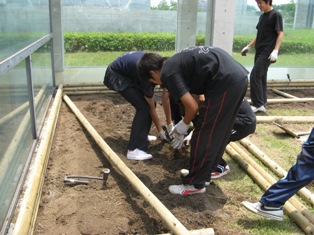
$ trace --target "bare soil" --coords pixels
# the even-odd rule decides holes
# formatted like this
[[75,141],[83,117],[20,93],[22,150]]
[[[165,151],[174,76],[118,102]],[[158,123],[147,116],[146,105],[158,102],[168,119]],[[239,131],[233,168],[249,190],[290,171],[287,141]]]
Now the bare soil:
[[[134,190],[132,186],[108,160],[98,145],[80,123],[64,101],[61,108],[51,151],[35,228],[34,234],[151,234],[170,233],[164,222],[151,206]],[[204,228],[214,228],[216,234],[249,234],[245,231],[239,231],[225,223],[240,223],[236,215],[241,208],[240,201],[247,200],[246,196],[230,188],[220,188],[213,182],[207,189],[206,193],[185,197],[169,194],[168,185],[181,183],[179,170],[188,166],[188,151],[183,150],[175,153],[168,143],[162,142],[158,139],[150,144],[148,152],[154,156],[152,160],[142,161],[132,161],[125,159],[131,124],[135,111],[133,107],[117,94],[97,94],[91,95],[70,96],[70,98],[98,133],[121,159],[175,216],[189,231]],[[83,179],[90,182],[86,185],[81,184],[71,185],[64,183],[64,177],[68,175],[102,176],[103,168],[109,168],[111,171],[105,184],[100,180]],[[313,97],[313,90],[291,90],[290,94],[300,97]],[[304,108],[314,110],[314,102],[283,104],[287,109],[300,105]],[[254,133],[248,138],[258,145],[258,139]],[[237,171],[233,171],[226,176],[228,180],[232,180]],[[242,217],[240,222],[249,227],[249,221]],[[157,108],[163,121],[162,107],[158,104]],[[157,130],[153,126],[150,134],[157,135]],[[269,105],[268,110],[275,109],[278,105]],[[271,93],[269,98],[280,98]]]

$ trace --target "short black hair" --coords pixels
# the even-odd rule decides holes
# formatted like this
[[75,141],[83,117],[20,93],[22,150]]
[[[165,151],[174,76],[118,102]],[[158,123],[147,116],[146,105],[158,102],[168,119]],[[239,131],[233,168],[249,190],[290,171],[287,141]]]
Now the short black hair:
[[[267,5],[268,1],[269,1],[269,5],[272,6],[272,0],[263,0]],[[258,2],[258,0],[256,0],[254,1]]]
[[146,81],[148,81],[151,77],[150,70],[155,70],[159,71],[162,69],[163,63],[167,58],[155,53],[145,53],[140,59],[137,63],[137,70],[141,80]]

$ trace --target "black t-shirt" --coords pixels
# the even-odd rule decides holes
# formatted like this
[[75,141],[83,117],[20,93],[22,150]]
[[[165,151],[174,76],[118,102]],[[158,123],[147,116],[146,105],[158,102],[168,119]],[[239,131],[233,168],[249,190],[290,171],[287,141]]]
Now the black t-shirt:
[[275,46],[278,35],[277,31],[283,31],[283,26],[282,17],[280,13],[274,9],[266,13],[264,13],[260,16],[259,21],[256,27],[257,31],[256,44],[255,43],[256,54],[260,54],[265,53],[268,57],[270,54],[273,50]]
[[193,47],[185,49],[176,54],[165,61],[161,74],[161,79],[162,83],[169,91],[173,99],[177,102],[186,92],[190,92],[192,94],[205,94],[212,92],[219,92],[224,90],[243,78],[247,77],[248,71],[236,61],[226,52],[219,48],[201,46],[197,47]]
[[126,53],[120,56],[114,61],[110,64],[110,68],[115,72],[121,75],[120,79],[120,83],[121,85],[132,86],[136,86],[140,88],[140,89],[146,97],[151,98],[153,97],[154,93],[154,89],[155,85],[153,83],[147,82],[143,82],[140,78],[137,72],[137,65],[136,67],[137,62],[144,54],[144,52],[136,51],[137,52],[132,52]]

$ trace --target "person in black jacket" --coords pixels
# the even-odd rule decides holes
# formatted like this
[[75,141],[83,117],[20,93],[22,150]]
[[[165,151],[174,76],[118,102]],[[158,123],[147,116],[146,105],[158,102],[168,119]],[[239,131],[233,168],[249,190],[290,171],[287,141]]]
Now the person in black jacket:
[[[174,149],[180,149],[183,143],[191,122],[198,113],[198,116],[191,140],[190,162],[189,167],[189,174],[182,178],[182,184],[178,185],[171,185],[168,190],[174,194],[179,194],[185,196],[197,193],[203,193],[206,191],[205,182],[210,180],[212,167],[217,165],[221,159],[230,136],[237,114],[247,90],[248,80],[247,76],[248,72],[243,66],[236,61],[226,52],[219,48],[202,46],[198,47],[193,47],[184,49],[168,59],[154,53],[146,53],[138,62],[138,71],[142,79],[157,84],[162,85],[169,91],[171,96],[176,102],[181,101],[185,110],[184,118],[176,124],[172,132],[170,133],[173,138],[171,144]],[[196,101],[197,96],[204,94],[205,98],[203,105],[200,109]]]
[[153,121],[160,134],[160,138],[163,140],[168,140],[165,133],[162,128],[155,108],[154,91],[155,84],[141,81],[138,75],[137,70],[136,63],[144,54],[144,52],[130,52],[120,56],[107,67],[104,79],[104,84],[110,89],[116,91],[128,101],[136,110],[132,125],[129,143],[128,147],[127,158],[131,160],[145,160],[150,159],[154,156],[146,152],[148,147],[148,142],[152,136],[148,135]]

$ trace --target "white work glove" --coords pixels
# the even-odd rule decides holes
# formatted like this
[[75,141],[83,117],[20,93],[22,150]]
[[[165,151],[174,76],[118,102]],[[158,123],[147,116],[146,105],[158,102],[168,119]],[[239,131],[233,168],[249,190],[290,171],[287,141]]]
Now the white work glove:
[[167,138],[166,132],[162,130],[162,131],[159,132],[159,135],[161,139],[169,142],[171,140]]
[[173,138],[172,143],[171,141],[171,146],[175,149],[179,149],[181,148],[184,141],[185,135],[186,135],[188,130],[190,127],[190,125],[186,125],[183,121],[182,119],[178,124],[175,125],[173,130],[170,134]]
[[185,144],[188,145],[189,145],[190,141],[192,137],[193,131],[191,131],[184,139]]
[[273,50],[273,51],[270,55],[268,59],[270,59],[270,62],[274,63],[274,61],[275,63],[278,58],[278,50]]
[[242,49],[241,54],[242,56],[246,56],[247,52],[250,52],[248,51],[252,48],[248,45],[246,46]]
[[169,134],[173,131],[174,127],[173,123],[172,123],[168,125],[166,125],[166,129],[170,138],[172,139],[173,137]]

